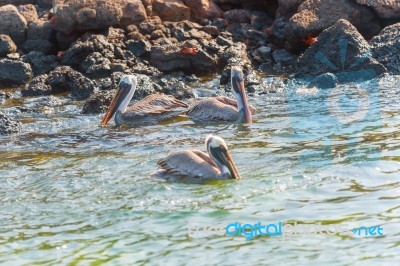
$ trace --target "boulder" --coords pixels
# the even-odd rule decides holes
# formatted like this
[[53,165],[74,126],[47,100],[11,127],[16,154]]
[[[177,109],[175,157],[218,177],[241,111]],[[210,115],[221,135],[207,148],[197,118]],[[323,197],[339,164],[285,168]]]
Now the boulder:
[[190,20],[190,8],[185,5],[182,1],[178,0],[154,0],[153,3],[153,11],[155,11],[158,16],[164,21],[177,21]]
[[54,47],[53,43],[48,40],[36,39],[32,39],[34,40],[27,40],[22,47],[22,48],[25,52],[36,51],[44,53],[44,54],[48,54],[54,51]]
[[45,83],[52,88],[52,93],[60,93],[70,91],[70,97],[76,100],[82,100],[87,98],[91,95],[94,90],[94,83],[89,79],[84,76],[80,73],[74,70],[68,66],[59,66],[52,71],[48,74],[48,78]]
[[0,135],[6,135],[19,132],[21,129],[21,123],[19,122],[13,121],[9,116],[4,113],[0,111]]
[[278,0],[278,8],[276,12],[276,17],[287,16],[285,15],[291,14],[297,11],[298,6],[303,2],[306,0]]
[[8,54],[15,53],[17,48],[15,44],[9,36],[1,34],[0,37],[0,57],[4,57]]
[[145,8],[141,0],[129,0],[123,8],[122,11],[122,15],[120,19],[120,24],[124,26],[126,26],[143,21],[147,19],[147,16]]
[[392,20],[396,19],[396,20],[400,19],[400,1],[396,0],[356,0],[357,3],[371,7],[379,17],[379,18],[384,19],[392,19]]
[[35,6],[31,4],[27,4],[25,5],[21,5],[17,7],[18,12],[24,17],[27,23],[27,24],[37,21],[39,18]]
[[11,5],[0,6],[0,34],[4,34],[9,35],[12,39],[17,45],[22,44],[25,40],[25,31],[27,27],[27,22],[25,18],[20,14],[15,6]]
[[50,85],[46,84],[48,77],[46,74],[43,74],[32,79],[32,80],[26,89],[21,89],[21,93],[23,97],[34,96],[39,96],[48,95],[52,94],[52,89]]
[[18,61],[7,59],[0,59],[0,87],[11,86],[25,85],[32,77],[32,70],[30,65],[26,63]]
[[194,42],[186,42],[180,45],[173,44],[171,45],[153,46],[150,53],[150,62],[161,71],[164,72],[183,71],[199,73],[209,73],[217,68],[218,64],[217,59],[213,57],[203,50],[195,40]]
[[110,105],[115,93],[115,91],[99,91],[94,93],[86,100],[84,105],[82,109],[82,113],[85,114],[99,114],[107,112],[109,105]]
[[47,55],[41,52],[33,51],[35,52],[31,52],[23,57],[23,61],[30,64],[32,68],[34,76],[37,76],[49,72],[59,65],[56,59],[56,56],[52,55]]
[[54,26],[56,30],[66,34],[76,31],[86,31],[106,28],[110,26],[120,25],[128,26],[129,24],[138,22],[147,18],[146,11],[141,0],[126,0],[104,1],[88,0],[84,1],[78,0],[69,0],[65,1],[61,0],[57,0],[56,3],[57,7],[57,11],[55,15]]
[[77,66],[83,62],[86,58],[88,56],[94,52],[98,52],[103,56],[107,58],[114,58],[114,46],[109,42],[105,36],[92,34],[87,36],[86,36],[79,41],[75,42],[64,54],[62,61],[62,64],[73,66]]
[[309,35],[316,36],[321,32],[336,23],[337,20],[342,19],[346,19],[356,27],[360,33],[368,39],[380,32],[381,28],[379,20],[368,7],[359,5],[350,0],[306,0],[298,7],[298,12],[291,17],[289,21],[289,26],[286,30],[285,34],[285,38],[289,41],[285,47],[287,50],[297,52],[306,48],[305,40]]
[[386,72],[386,69],[376,60],[372,56],[370,46],[352,24],[346,20],[342,19],[335,24],[322,32],[318,39],[318,41],[307,49],[296,61],[295,68],[297,75],[312,75],[314,76],[329,72],[331,73],[335,73],[347,71],[354,71],[368,69],[373,69],[376,76]]
[[222,10],[215,4],[213,0],[184,0],[185,4],[190,8],[192,17],[193,18],[200,21],[200,20],[205,19],[213,19],[218,18],[222,16]]
[[400,74],[400,22],[389,26],[383,29],[381,33],[373,38],[370,42],[372,49],[372,53],[375,59],[376,59],[387,68],[390,73],[395,74]]

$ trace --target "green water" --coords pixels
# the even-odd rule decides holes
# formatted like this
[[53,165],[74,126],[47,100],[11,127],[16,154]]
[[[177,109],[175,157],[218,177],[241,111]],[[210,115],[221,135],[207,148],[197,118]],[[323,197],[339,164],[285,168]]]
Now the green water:
[[[379,86],[379,103],[373,102],[370,107],[379,111],[379,116],[369,118],[357,127],[346,125],[338,129],[311,118],[316,114],[326,115],[322,101],[315,100],[301,109],[292,108],[285,83],[274,82],[277,92],[248,98],[258,111],[251,126],[221,125],[199,126],[185,119],[157,126],[130,129],[98,128],[101,116],[84,116],[80,114],[80,107],[60,97],[62,104],[54,106],[50,114],[20,113],[7,102],[1,106],[24,123],[24,133],[0,138],[0,265],[185,265],[189,264],[204,265],[395,265],[400,259],[400,77],[388,76],[361,86]],[[156,168],[157,160],[176,150],[191,148],[204,149],[204,139],[209,133],[217,134],[225,139],[241,174],[242,180],[204,184],[168,183],[148,177]],[[202,238],[188,237],[188,223],[209,225],[228,224],[235,221],[246,223],[295,222],[346,225],[350,227],[381,225],[384,229],[383,237],[369,236],[310,235],[290,237],[257,237],[247,242],[243,236],[213,236]],[[39,98],[17,99],[30,108],[38,108]],[[307,160],[305,165],[299,158]]]

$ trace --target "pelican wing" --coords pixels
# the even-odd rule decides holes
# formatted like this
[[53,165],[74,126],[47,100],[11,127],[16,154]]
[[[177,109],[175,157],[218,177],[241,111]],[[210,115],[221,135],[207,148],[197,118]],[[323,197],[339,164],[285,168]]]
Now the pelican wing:
[[163,171],[164,176],[172,176],[175,178],[183,178],[188,177],[192,179],[212,179],[217,177],[220,173],[218,168],[206,153],[196,150],[187,150],[185,151],[179,151],[171,154],[165,158],[158,161],[158,165]]
[[127,108],[126,113],[133,113],[138,116],[142,115],[155,114],[161,114],[172,110],[178,108],[187,108],[189,104],[183,103],[185,102],[180,101],[172,96],[163,94],[152,94],[140,101]]
[[[223,96],[214,97],[222,103],[233,106],[234,107],[237,109],[238,108],[237,101],[233,99]],[[249,105],[250,112],[251,112],[253,116],[256,112],[255,108],[251,105]]]
[[231,105],[226,103],[228,101],[221,100],[220,97],[211,97],[213,98],[208,98],[201,100],[189,109],[185,114],[198,120],[213,120],[234,121],[239,118],[239,114],[236,106]]

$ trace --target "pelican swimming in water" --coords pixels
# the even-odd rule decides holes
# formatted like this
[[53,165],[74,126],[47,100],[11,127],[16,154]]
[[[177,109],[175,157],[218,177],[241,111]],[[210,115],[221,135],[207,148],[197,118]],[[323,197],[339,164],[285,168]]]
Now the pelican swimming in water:
[[158,165],[161,169],[153,173],[152,176],[161,178],[168,181],[189,182],[193,182],[200,183],[213,180],[236,179],[240,179],[239,173],[228,150],[226,143],[221,137],[211,135],[207,137],[205,142],[208,154],[198,150],[187,150],[175,152],[165,158],[158,161]]
[[218,121],[244,123],[252,123],[252,116],[255,112],[255,108],[248,104],[244,84],[243,71],[237,66],[233,66],[231,69],[231,85],[236,97],[236,101],[225,96],[212,97],[201,100],[184,113],[193,121],[202,123],[207,122]]
[[138,126],[155,125],[164,120],[177,116],[182,112],[182,108],[188,108],[187,104],[174,98],[175,97],[162,94],[153,94],[127,108],[127,107],[135,92],[137,84],[137,78],[133,75],[124,75],[121,79],[118,86],[119,88],[116,95],[112,101],[108,110],[101,123],[103,127],[107,125],[108,122],[115,113],[115,124],[119,126],[124,124],[132,126]]

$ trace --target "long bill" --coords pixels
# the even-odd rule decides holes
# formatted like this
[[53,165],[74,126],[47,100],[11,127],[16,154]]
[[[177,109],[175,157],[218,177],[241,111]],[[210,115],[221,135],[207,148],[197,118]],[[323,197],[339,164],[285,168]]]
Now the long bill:
[[115,96],[112,101],[107,112],[104,117],[101,123],[101,127],[105,127],[114,114],[115,114],[119,107],[127,96],[128,91],[121,88],[120,88]]
[[217,161],[220,166],[222,166],[226,167],[229,171],[232,179],[237,179],[237,180],[241,179],[240,175],[234,162],[228,150],[224,148],[218,147],[210,147],[210,155]]
[[252,115],[248,106],[248,103],[245,89],[244,82],[245,81],[237,81],[240,83],[238,84],[239,90],[239,95],[243,105],[243,109],[245,122],[251,124],[252,122]]

